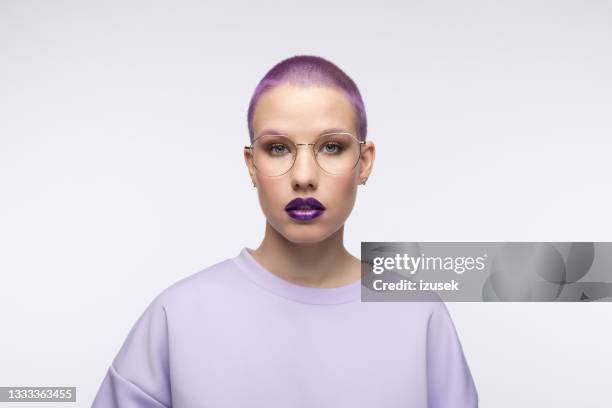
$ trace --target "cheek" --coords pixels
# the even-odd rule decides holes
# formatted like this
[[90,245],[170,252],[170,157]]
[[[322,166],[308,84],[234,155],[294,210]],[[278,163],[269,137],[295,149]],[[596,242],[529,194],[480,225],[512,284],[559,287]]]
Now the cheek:
[[342,178],[337,180],[335,184],[335,190],[337,190],[343,194],[345,195],[348,194],[355,192],[357,187],[353,179],[354,178],[350,178],[346,177],[348,178]]
[[355,201],[357,190],[357,186],[353,177],[347,177],[345,178],[337,178],[329,182],[331,183],[329,191],[333,191],[333,198],[336,208],[342,209],[342,214],[352,209]]
[[262,180],[260,179],[258,183],[258,193],[259,199],[262,209],[266,215],[273,215],[278,212],[277,208],[283,208],[285,204],[278,201],[284,196],[283,192],[282,183],[271,180]]

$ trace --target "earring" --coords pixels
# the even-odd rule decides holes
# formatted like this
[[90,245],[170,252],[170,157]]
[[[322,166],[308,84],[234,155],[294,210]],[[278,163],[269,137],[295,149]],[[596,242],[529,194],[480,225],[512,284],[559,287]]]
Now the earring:
[[360,184],[365,185],[367,180],[367,179],[366,179]]
[[256,185],[253,181],[253,187],[256,187]]

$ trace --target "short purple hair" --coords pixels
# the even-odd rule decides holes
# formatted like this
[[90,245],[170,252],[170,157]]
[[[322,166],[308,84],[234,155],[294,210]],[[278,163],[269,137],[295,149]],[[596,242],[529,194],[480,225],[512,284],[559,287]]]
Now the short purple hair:
[[321,57],[309,55],[298,55],[286,59],[278,63],[267,72],[257,86],[251,98],[248,109],[247,122],[251,142],[255,136],[252,125],[253,116],[257,102],[264,92],[278,85],[286,83],[294,85],[308,86],[313,85],[324,85],[336,88],[344,92],[355,109],[357,120],[358,139],[366,140],[367,130],[367,122],[364,103],[356,84],[346,73],[333,63]]

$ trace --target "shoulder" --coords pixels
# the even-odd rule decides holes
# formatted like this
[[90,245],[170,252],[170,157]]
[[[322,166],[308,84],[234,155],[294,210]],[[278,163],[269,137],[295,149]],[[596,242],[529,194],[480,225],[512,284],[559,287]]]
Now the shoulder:
[[230,258],[224,260],[211,265],[179,280],[160,291],[151,303],[159,307],[166,309],[176,307],[187,304],[199,303],[214,300],[218,300],[233,293],[237,287],[241,285],[243,280],[241,277],[236,265]]

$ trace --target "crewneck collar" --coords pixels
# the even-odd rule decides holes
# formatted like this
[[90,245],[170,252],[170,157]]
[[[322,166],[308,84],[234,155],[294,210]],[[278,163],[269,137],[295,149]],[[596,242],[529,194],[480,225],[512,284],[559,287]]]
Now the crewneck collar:
[[342,286],[330,288],[318,288],[299,285],[288,281],[274,274],[262,266],[250,253],[254,250],[245,246],[236,257],[231,258],[248,277],[257,284],[267,290],[285,298],[302,303],[317,304],[337,304],[358,301],[361,299],[361,280]]

